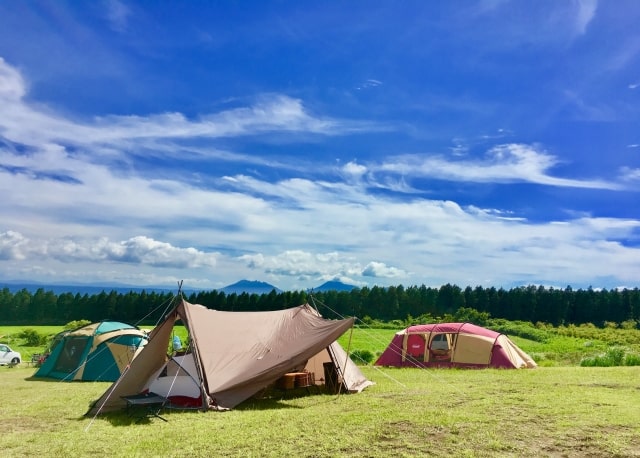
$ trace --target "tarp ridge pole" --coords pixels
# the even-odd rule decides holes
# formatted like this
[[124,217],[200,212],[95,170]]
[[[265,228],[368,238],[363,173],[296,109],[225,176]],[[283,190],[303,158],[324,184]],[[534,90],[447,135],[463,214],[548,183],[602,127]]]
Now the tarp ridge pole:
[[343,368],[344,368],[341,375],[342,379],[342,382],[338,388],[338,395],[340,394],[342,387],[346,382],[345,377],[345,372],[349,360],[349,356],[351,343],[353,332],[353,324],[352,324],[347,347],[344,364]]

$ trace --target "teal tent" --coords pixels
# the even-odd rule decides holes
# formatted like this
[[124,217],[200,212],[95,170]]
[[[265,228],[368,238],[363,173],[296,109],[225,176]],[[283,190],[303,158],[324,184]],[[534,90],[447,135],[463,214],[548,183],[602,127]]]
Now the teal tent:
[[119,322],[111,321],[103,321],[84,326],[72,331],[65,331],[59,334],[54,338],[49,355],[34,375],[36,377],[43,377],[59,379],[67,381],[77,380],[90,381],[114,381],[118,379],[124,369],[133,359],[146,343],[147,339],[146,333],[134,326]]

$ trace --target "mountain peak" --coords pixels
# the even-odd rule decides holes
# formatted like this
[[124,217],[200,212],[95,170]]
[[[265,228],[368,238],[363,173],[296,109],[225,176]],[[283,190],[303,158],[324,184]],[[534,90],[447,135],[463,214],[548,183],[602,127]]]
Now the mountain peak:
[[334,291],[350,291],[357,287],[356,286],[343,283],[343,282],[335,280],[331,280],[326,282],[319,286],[313,290],[319,292]]
[[241,280],[237,282],[219,289],[217,290],[226,294],[240,294],[244,293],[253,294],[267,294],[274,290],[279,293],[281,290],[274,286],[268,283],[260,281],[245,280]]

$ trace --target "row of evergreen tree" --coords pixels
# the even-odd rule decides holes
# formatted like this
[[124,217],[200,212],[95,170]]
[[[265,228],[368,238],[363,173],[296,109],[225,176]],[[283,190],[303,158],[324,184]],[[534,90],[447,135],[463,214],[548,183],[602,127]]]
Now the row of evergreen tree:
[[[447,283],[439,288],[420,286],[363,287],[348,291],[315,292],[311,298],[305,291],[272,292],[267,294],[227,294],[215,290],[192,293],[185,297],[189,302],[201,304],[209,308],[224,311],[259,311],[276,310],[296,306],[312,300],[326,318],[352,316],[382,321],[401,320],[422,317],[439,317],[450,314],[463,307],[489,313],[491,317],[559,325],[590,323],[602,325],[606,322],[640,321],[640,292],[639,288],[606,290],[559,288],[536,286],[517,287],[509,290],[478,286],[462,288]],[[93,322],[108,319],[139,325],[156,323],[171,302],[174,294],[149,291],[121,293],[114,291],[91,295],[64,293],[58,295],[40,288],[34,294],[25,289],[12,293],[7,287],[0,291],[0,315],[4,324],[58,325],[77,320],[85,319]]]

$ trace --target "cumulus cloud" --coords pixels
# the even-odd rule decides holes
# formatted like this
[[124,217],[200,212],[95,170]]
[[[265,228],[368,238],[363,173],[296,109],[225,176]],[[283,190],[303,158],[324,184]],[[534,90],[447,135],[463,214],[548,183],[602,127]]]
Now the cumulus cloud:
[[27,247],[29,241],[20,233],[13,231],[9,231],[0,233],[0,260],[24,260],[26,257],[24,251]]
[[355,261],[347,257],[336,252],[322,253],[316,253],[300,250],[289,250],[270,256],[262,254],[240,256],[239,259],[251,267],[258,267],[264,270],[268,274],[281,275],[305,278],[320,278],[328,274],[333,276],[337,272],[349,272],[357,269]]
[[83,262],[112,262],[161,267],[183,268],[212,267],[216,265],[217,253],[207,253],[191,247],[183,248],[173,246],[165,242],[160,242],[144,236],[139,236],[119,242],[113,242],[106,238],[95,240],[88,239],[78,240],[72,239],[30,240],[21,234],[14,231],[8,231],[0,234],[0,259],[36,262],[42,262],[48,259],[66,263]]
[[399,278],[407,274],[401,269],[396,268],[387,266],[385,263],[377,262],[371,262],[366,265],[362,272],[362,276],[368,277],[381,278]]

